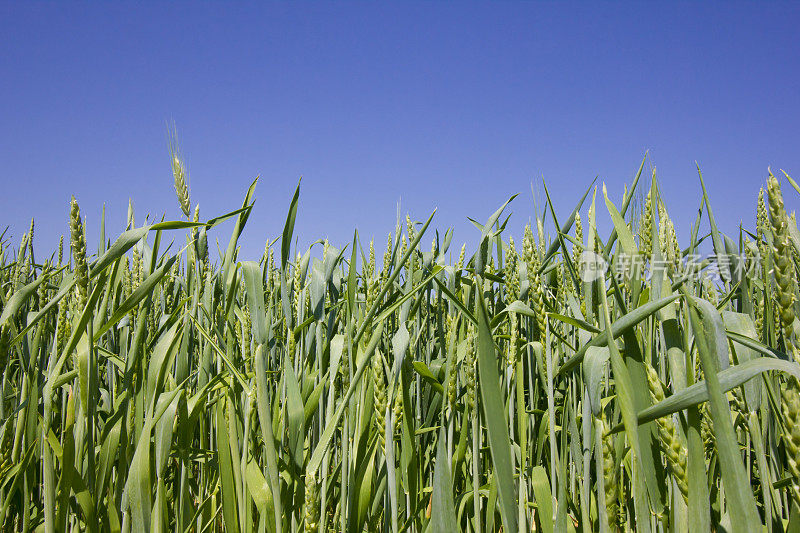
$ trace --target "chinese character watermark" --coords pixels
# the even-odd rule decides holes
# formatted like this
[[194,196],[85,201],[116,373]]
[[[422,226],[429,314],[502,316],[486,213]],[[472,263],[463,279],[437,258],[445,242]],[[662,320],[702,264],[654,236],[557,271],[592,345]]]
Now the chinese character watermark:
[[664,259],[665,258],[646,260],[645,255],[616,254],[610,265],[602,255],[589,251],[585,251],[580,255],[579,274],[582,281],[591,282],[600,279],[601,275],[612,276],[620,282],[635,276],[643,276],[648,282],[654,273],[660,271],[666,272],[674,278],[684,278],[698,280],[702,277],[714,282],[741,279],[759,272],[760,264],[758,258],[732,254],[716,255],[687,254],[678,260]]

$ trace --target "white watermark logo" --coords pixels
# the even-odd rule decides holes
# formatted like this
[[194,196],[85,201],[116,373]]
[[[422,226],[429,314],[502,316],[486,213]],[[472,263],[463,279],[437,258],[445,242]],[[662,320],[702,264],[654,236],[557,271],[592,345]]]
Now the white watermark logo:
[[608,269],[608,265],[604,258],[599,254],[588,250],[581,253],[580,260],[579,274],[583,282],[592,282],[600,279],[601,275],[605,274]]
[[646,260],[643,255],[618,254],[613,256],[611,264],[600,254],[588,250],[582,252],[577,267],[580,279],[584,282],[592,282],[600,279],[602,274],[607,277],[612,276],[620,282],[634,275],[642,275],[649,281],[654,272],[659,271],[668,272],[672,275],[696,280],[703,277],[715,282],[735,279],[761,273],[758,258],[731,254],[702,256],[698,254],[687,254],[679,260],[665,259],[656,259]]

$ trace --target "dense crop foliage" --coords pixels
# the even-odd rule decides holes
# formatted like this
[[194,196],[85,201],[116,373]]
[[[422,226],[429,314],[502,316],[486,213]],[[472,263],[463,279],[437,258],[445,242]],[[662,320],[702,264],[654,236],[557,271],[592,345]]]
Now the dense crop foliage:
[[[559,219],[547,195],[546,214],[536,217],[518,246],[508,234],[507,203],[478,228],[481,236],[474,256],[450,248],[451,235],[431,231],[432,215],[423,222],[399,221],[379,262],[373,243],[363,247],[358,238],[338,249],[326,241],[298,251],[291,246],[300,188],[292,199],[282,238],[268,243],[261,261],[241,261],[237,243],[253,207],[255,183],[248,190],[241,210],[206,221],[192,207],[183,161],[173,152],[173,170],[181,220],[137,226],[130,210],[128,227],[116,240],[104,239],[95,253],[87,247],[79,206],[73,199],[69,211],[70,248],[44,257],[34,251],[34,225],[19,243],[4,242],[0,259],[0,398],[0,523],[12,531],[108,531],[560,531],[783,531],[800,525],[800,404],[797,289],[800,237],[794,217],[786,214],[778,178],[770,176],[758,200],[757,219],[731,237],[718,231],[708,197],[703,193],[689,240],[681,246],[655,180],[638,176],[617,202],[592,186],[568,216]],[[208,245],[215,226],[227,220],[235,227],[226,249],[216,252]],[[601,237],[595,221],[610,215],[613,231]]]

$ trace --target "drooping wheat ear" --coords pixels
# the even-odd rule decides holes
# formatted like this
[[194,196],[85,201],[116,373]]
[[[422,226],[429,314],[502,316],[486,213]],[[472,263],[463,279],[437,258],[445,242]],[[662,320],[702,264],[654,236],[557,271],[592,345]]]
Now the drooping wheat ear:
[[647,193],[643,208],[642,219],[639,226],[639,245],[640,251],[645,258],[645,260],[649,260],[652,249],[652,230],[653,226],[652,205],[652,188]]
[[170,138],[169,149],[174,180],[174,185],[181,209],[184,215],[189,219],[191,207],[189,184],[189,174],[185,163],[181,155],[178,143],[177,134],[173,125],[170,132]]
[[791,346],[794,353],[795,349],[793,335],[793,324],[795,316],[793,305],[795,293],[792,272],[792,264],[788,228],[788,222],[779,182],[770,172],[768,180],[769,212],[773,241],[773,263],[780,318],[787,346]]
[[75,265],[74,270],[75,271],[77,292],[79,296],[79,307],[83,307],[88,297],[89,277],[88,267],[86,257],[86,244],[83,224],[81,221],[80,210],[77,202],[73,195],[70,205],[70,217],[69,222],[72,254]]
[[305,516],[304,520],[305,524],[304,531],[311,533],[318,531],[319,523],[319,485],[314,473],[307,472],[305,482],[305,500],[304,504]]
[[372,371],[374,399],[375,422],[379,437],[381,449],[385,449],[386,434],[385,433],[385,420],[387,403],[386,392],[386,387],[381,352],[376,351],[372,359]]
[[[685,501],[688,501],[688,483],[686,446],[679,434],[671,415],[656,419],[662,451],[667,459],[667,464]],[[654,403],[662,402],[665,398],[662,385],[655,370],[648,364],[646,368],[649,392]]]
[[602,433],[603,477],[604,500],[607,514],[607,520],[609,531],[617,531],[618,501],[618,489],[617,485],[618,477],[618,473],[612,436],[609,433],[607,424],[604,417],[601,421]]
[[800,477],[800,386],[795,377],[790,377],[786,386],[781,392],[783,413],[785,422],[785,430],[783,438],[785,444],[788,469],[793,479],[790,491],[796,503],[800,506],[800,486],[797,481]]

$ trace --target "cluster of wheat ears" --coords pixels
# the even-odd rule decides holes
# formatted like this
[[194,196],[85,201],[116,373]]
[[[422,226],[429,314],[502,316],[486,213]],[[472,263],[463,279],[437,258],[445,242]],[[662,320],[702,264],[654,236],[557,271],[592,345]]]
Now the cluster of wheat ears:
[[[16,531],[228,531],[232,532],[359,531],[788,531],[800,527],[800,333],[798,289],[800,231],[785,209],[779,180],[769,172],[752,230],[741,226],[735,239],[719,232],[704,185],[689,243],[680,247],[655,177],[640,180],[645,160],[618,204],[592,184],[567,218],[559,219],[547,193],[546,211],[526,227],[519,250],[506,230],[508,201],[481,226],[479,243],[472,257],[450,251],[451,230],[442,236],[429,230],[434,214],[423,222],[399,221],[378,264],[373,243],[363,249],[357,235],[341,249],[321,240],[304,252],[292,248],[299,184],[279,240],[268,241],[261,261],[240,261],[238,241],[253,208],[254,181],[239,210],[204,222],[191,202],[186,165],[173,149],[172,165],[181,218],[137,226],[130,208],[127,227],[116,240],[102,238],[95,254],[88,250],[79,207],[73,198],[69,212],[69,249],[43,258],[34,252],[34,225],[17,246],[3,238],[0,253],[0,525]],[[585,251],[611,265],[635,258],[620,276],[601,269],[586,277]],[[226,249],[211,253],[208,232],[227,219],[234,227]],[[597,203],[611,216],[611,233],[603,238],[596,229]],[[690,271],[684,259],[705,249],[714,253]],[[780,180],[800,190],[785,172]]]

